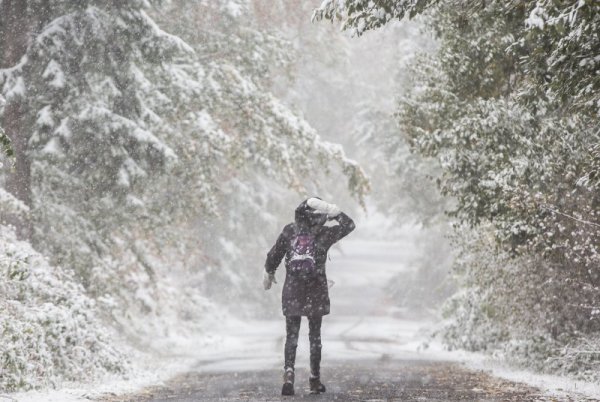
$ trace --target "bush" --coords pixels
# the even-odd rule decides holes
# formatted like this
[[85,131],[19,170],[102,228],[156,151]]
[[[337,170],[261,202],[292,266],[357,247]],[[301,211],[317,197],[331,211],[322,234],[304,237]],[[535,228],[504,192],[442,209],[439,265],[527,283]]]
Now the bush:
[[123,372],[127,364],[122,353],[109,344],[110,335],[96,316],[94,302],[84,294],[83,289],[65,269],[52,266],[26,242],[19,241],[11,228],[0,224],[0,391],[11,391],[51,386],[55,386],[62,380],[84,380],[92,378],[100,373]]
[[450,349],[460,348],[499,355],[516,364],[543,372],[565,374],[587,379],[599,380],[600,350],[597,334],[600,330],[600,323],[597,306],[600,302],[600,291],[576,280],[566,267],[543,258],[529,255],[515,256],[499,247],[490,232],[462,230],[463,235],[456,239],[460,244],[461,252],[454,265],[454,270],[463,289],[446,303],[444,313],[448,320],[441,332],[445,342]]

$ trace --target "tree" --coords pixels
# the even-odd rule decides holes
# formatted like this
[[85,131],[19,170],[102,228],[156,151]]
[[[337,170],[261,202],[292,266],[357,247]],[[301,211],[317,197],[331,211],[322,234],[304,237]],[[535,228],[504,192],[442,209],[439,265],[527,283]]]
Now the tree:
[[327,19],[332,21],[337,19],[342,20],[342,29],[351,30],[358,36],[362,35],[366,31],[379,28],[395,19],[400,20],[406,17],[411,18],[422,13],[430,6],[440,0],[412,0],[408,1],[404,0],[324,0],[320,7],[314,10],[312,19],[319,20]]
[[[207,302],[203,296],[193,296],[192,280],[179,285],[172,269],[198,279],[193,286],[205,287],[210,256],[229,254],[231,241],[244,237],[244,233],[219,223],[240,217],[255,224],[269,218],[261,194],[269,180],[277,183],[267,191],[306,193],[314,187],[325,170],[334,164],[347,177],[350,191],[360,200],[369,186],[364,171],[344,154],[342,147],[323,141],[312,127],[288,108],[267,89],[269,63],[285,59],[284,43],[275,35],[241,25],[253,21],[242,1],[237,9],[232,2],[173,3],[96,1],[33,1],[1,3],[12,11],[0,17],[4,31],[12,24],[22,29],[22,38],[2,45],[2,51],[10,52],[19,43],[21,54],[0,70],[0,89],[5,102],[0,110],[2,122],[14,145],[17,168],[5,176],[19,178],[20,192],[8,186],[30,209],[21,236],[30,239],[37,251],[49,257],[52,264],[73,272],[88,294],[97,300],[101,311],[136,336],[156,326],[156,321],[142,320],[145,326],[128,322],[136,317],[153,315],[158,320],[198,307],[199,312]],[[207,27],[215,22],[216,34],[204,28],[202,37],[195,36],[198,25]],[[184,38],[164,32],[156,21]],[[168,20],[174,15],[181,19],[181,25]],[[257,235],[252,245],[265,240]],[[221,271],[235,270],[234,264]],[[173,292],[180,285],[186,289]]]
[[[144,334],[156,334],[158,326],[167,331],[171,324],[159,325],[180,316],[195,318],[211,304],[208,300],[212,273],[227,273],[220,284],[234,288],[254,273],[244,262],[233,245],[241,242],[249,254],[267,246],[262,232],[249,239],[242,227],[257,227],[274,222],[276,196],[304,195],[314,190],[326,171],[334,171],[348,180],[348,189],[360,203],[370,183],[357,163],[347,158],[341,146],[323,141],[316,131],[269,91],[269,72],[274,63],[287,63],[287,42],[258,26],[245,2],[173,2],[92,0],[79,2],[34,0],[21,2],[2,1],[0,50],[3,62],[0,72],[0,118],[15,152],[15,169],[7,163],[1,179],[27,209],[19,235],[25,240],[29,239],[39,254],[48,257],[51,265],[82,285],[94,308],[125,334],[144,339]],[[201,319],[177,320],[182,329],[197,330]],[[238,294],[248,294],[239,286]]]
[[[457,204],[450,212],[459,222],[473,228],[479,236],[476,242],[458,240],[459,248],[466,254],[468,262],[458,268],[465,279],[463,297],[452,309],[459,324],[449,331],[451,339],[464,347],[477,349],[486,344],[509,348],[512,342],[524,342],[524,347],[514,352],[537,365],[542,359],[559,357],[561,347],[595,338],[600,328],[596,306],[600,303],[598,288],[600,282],[598,196],[596,181],[600,82],[596,79],[600,66],[596,56],[599,52],[600,5],[596,2],[560,3],[548,1],[531,2],[470,1],[466,3],[453,1],[421,2],[355,0],[346,2],[325,2],[315,14],[317,18],[341,18],[345,27],[359,34],[378,27],[390,20],[427,10],[427,23],[440,40],[440,50],[434,57],[422,57],[413,68],[414,87],[400,98],[398,113],[400,131],[391,141],[408,142],[414,152],[438,159],[441,169],[437,179],[441,193],[455,197]],[[590,365],[570,357],[560,360],[552,369],[585,371]],[[541,287],[546,294],[536,299],[535,308],[523,308],[524,301]],[[504,267],[510,258],[511,272],[520,282],[504,276]],[[489,236],[496,240],[496,246],[489,245]],[[489,261],[477,262],[485,256]]]

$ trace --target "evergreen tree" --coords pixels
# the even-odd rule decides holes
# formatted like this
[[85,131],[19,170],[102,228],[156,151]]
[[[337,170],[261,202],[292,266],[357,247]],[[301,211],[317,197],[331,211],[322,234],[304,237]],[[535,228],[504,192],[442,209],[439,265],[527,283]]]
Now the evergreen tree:
[[[275,221],[274,194],[311,193],[331,166],[347,178],[349,191],[361,200],[369,184],[362,169],[345,155],[341,147],[322,140],[315,130],[269,91],[269,73],[274,64],[286,63],[288,47],[276,34],[257,28],[246,2],[173,2],[92,0],[80,1],[2,1],[0,5],[0,96],[0,124],[5,130],[15,154],[14,164],[4,163],[3,185],[27,207],[29,213],[19,216],[19,236],[30,240],[37,252],[48,257],[54,268],[67,271],[67,278],[81,283],[101,313],[126,336],[148,341],[161,331],[175,330],[166,321],[195,332],[203,324],[199,316],[211,304],[205,297],[214,284],[236,287],[238,295],[246,292],[239,279],[257,274],[248,267],[238,270],[242,257],[231,244],[247,242],[245,252],[266,247],[262,233],[247,241],[247,234],[240,227],[258,227]],[[226,272],[224,279],[209,281],[214,272]],[[175,34],[166,33],[159,24]]]
[[[474,237],[459,236],[458,244],[464,255],[457,265],[466,289],[452,306],[457,323],[449,328],[450,345],[476,349],[522,345],[512,354],[541,368],[543,359],[563,357],[547,369],[586,373],[597,361],[598,355],[583,357],[576,352],[569,352],[570,345],[581,344],[597,337],[600,325],[597,307],[600,303],[599,232],[597,178],[599,130],[599,52],[600,5],[596,2],[457,1],[372,1],[352,0],[345,2],[326,1],[315,13],[317,18],[342,19],[345,27],[356,30],[359,35],[392,19],[413,15],[427,9],[427,23],[440,40],[440,51],[432,57],[424,57],[413,67],[414,87],[400,98],[398,113],[400,130],[391,142],[408,142],[414,152],[439,159],[441,171],[437,178],[441,193],[455,197],[457,205],[449,212],[460,222],[475,229]],[[496,245],[490,245],[489,237],[496,238]],[[460,224],[459,231],[469,232]]]
[[[8,132],[25,146],[16,146],[17,162],[24,160],[27,168],[17,169],[23,192],[22,197],[32,208],[34,244],[56,257],[54,261],[78,268],[87,284],[91,267],[98,265],[97,256],[109,256],[117,232],[123,229],[125,222],[157,217],[148,208],[173,208],[178,204],[187,208],[213,208],[221,179],[213,172],[250,165],[257,166],[268,175],[300,191],[305,191],[304,177],[309,177],[313,159],[339,161],[350,180],[350,188],[359,196],[364,193],[367,183],[361,170],[337,148],[320,140],[314,130],[284,107],[278,100],[258,86],[267,62],[235,59],[236,65],[227,60],[210,62],[201,59],[204,49],[194,49],[178,38],[162,31],[143,10],[143,2],[90,2],[83,4],[58,3],[42,11],[47,25],[39,24],[39,32],[29,32],[32,37],[18,65],[2,71],[2,81],[7,104],[4,110],[5,127],[18,121],[21,129]],[[144,192],[160,182],[153,181],[164,169],[170,169],[165,193]],[[216,49],[230,49],[236,46],[213,37],[208,43]],[[255,32],[248,39],[238,34],[237,38],[258,47],[260,32]],[[36,16],[40,6],[33,2],[23,17]],[[260,51],[256,49],[248,54],[269,54],[268,45]],[[15,107],[27,111],[14,117]]]

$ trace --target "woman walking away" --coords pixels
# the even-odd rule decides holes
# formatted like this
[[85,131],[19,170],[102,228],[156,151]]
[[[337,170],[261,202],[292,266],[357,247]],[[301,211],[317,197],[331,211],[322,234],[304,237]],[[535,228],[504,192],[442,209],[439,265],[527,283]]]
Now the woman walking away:
[[[355,226],[353,220],[339,209],[336,205],[328,203],[316,197],[304,201],[295,209],[295,222],[286,225],[268,254],[266,259],[263,283],[265,290],[270,289],[272,283],[276,283],[274,273],[285,256],[286,277],[282,292],[282,306],[283,314],[286,318],[286,339],[284,351],[284,382],[281,395],[294,395],[294,369],[299,330],[302,316],[307,316],[309,327],[310,355],[310,392],[314,394],[325,392],[325,387],[320,380],[321,340],[320,336],[322,316],[330,313],[330,306],[325,265],[328,251],[331,246],[354,230]],[[328,220],[337,221],[338,225],[324,226]]]

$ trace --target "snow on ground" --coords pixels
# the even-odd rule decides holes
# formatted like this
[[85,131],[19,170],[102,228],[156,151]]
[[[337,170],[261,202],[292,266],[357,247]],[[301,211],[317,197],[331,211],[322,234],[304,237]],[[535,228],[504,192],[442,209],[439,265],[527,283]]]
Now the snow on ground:
[[[554,376],[542,375],[513,369],[484,355],[461,351],[447,352],[441,344],[427,338],[434,322],[403,319],[391,300],[387,299],[382,289],[391,277],[410,268],[407,263],[419,248],[415,243],[417,227],[405,226],[393,237],[386,240],[377,237],[378,231],[367,224],[365,230],[358,230],[331,251],[331,259],[328,263],[328,278],[336,282],[330,290],[331,314],[324,318],[322,330],[324,368],[328,361],[386,357],[393,359],[416,360],[420,359],[462,362],[468,368],[487,371],[496,376],[510,380],[529,384],[539,388],[558,398],[569,396],[576,398],[586,396],[600,399],[600,386]],[[213,331],[201,338],[165,352],[161,357],[139,354],[137,364],[138,370],[127,379],[106,379],[102,382],[47,392],[30,392],[10,395],[8,400],[29,401],[56,401],[67,402],[85,400],[107,394],[130,393],[150,385],[160,385],[173,376],[186,371],[209,372],[228,372],[262,370],[282,367],[285,326],[283,318],[271,320],[241,320],[233,318],[225,319],[220,318],[209,324]],[[297,367],[308,367],[309,348],[307,322],[303,318],[297,355]],[[281,292],[282,272],[277,272],[278,282],[271,291]],[[377,226],[381,219],[371,217]]]
[[510,367],[503,362],[491,359],[487,357],[475,354],[463,353],[453,353],[452,357],[457,360],[463,361],[468,368],[487,371],[497,377],[512,381],[525,383],[543,390],[549,395],[559,398],[577,398],[575,399],[594,398],[600,400],[600,384],[583,381],[579,381],[560,376],[539,374],[524,370],[520,370]]
[[228,346],[224,340],[215,335],[208,335],[195,342],[188,342],[187,346],[182,345],[175,350],[159,355],[152,353],[133,352],[132,357],[134,370],[125,377],[113,376],[101,378],[97,382],[84,384],[76,383],[63,383],[61,388],[57,390],[48,390],[32,391],[0,395],[0,402],[4,402],[4,398],[9,401],[54,401],[58,402],[87,401],[105,394],[117,394],[133,392],[150,385],[158,384],[178,374],[189,370],[198,359],[197,355],[207,348],[214,350],[227,349]]

